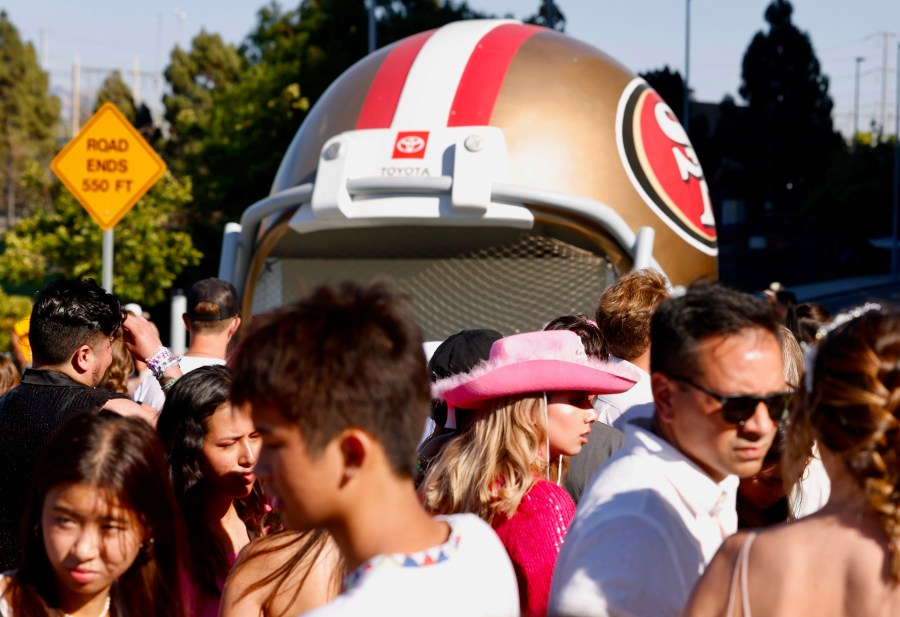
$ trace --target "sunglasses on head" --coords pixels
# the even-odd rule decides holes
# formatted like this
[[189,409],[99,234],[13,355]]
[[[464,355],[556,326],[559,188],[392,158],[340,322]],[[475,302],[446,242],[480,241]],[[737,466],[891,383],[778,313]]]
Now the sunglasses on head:
[[674,375],[668,375],[673,379],[700,391],[717,400],[721,405],[720,411],[726,423],[741,425],[753,416],[760,402],[765,404],[770,418],[775,422],[780,422],[787,418],[793,393],[789,392],[776,393],[764,396],[746,395],[726,396],[703,387],[686,378]]

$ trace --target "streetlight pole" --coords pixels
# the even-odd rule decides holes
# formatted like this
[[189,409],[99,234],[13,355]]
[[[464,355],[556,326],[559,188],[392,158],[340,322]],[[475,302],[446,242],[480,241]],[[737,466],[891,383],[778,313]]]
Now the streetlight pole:
[[365,0],[365,4],[368,10],[368,52],[370,53],[374,52],[377,47],[377,37],[375,13],[376,4],[376,0]]
[[854,106],[854,111],[853,134],[852,138],[854,143],[857,141],[859,129],[858,128],[859,100],[860,64],[864,61],[864,57],[855,57],[855,83]]
[[685,70],[683,100],[683,124],[686,135],[689,135],[690,115],[690,92],[689,81],[690,59],[690,0],[686,0],[685,42]]
[[893,211],[891,253],[891,272],[896,277],[898,268],[897,259],[897,246],[898,226],[900,226],[900,44],[898,44],[897,51],[897,92],[895,102],[895,125],[894,148],[893,191]]

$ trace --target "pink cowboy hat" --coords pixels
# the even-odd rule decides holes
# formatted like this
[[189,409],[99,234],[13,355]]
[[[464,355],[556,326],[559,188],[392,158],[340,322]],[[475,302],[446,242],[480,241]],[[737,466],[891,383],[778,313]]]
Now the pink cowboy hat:
[[432,387],[432,398],[446,400],[452,407],[471,408],[481,402],[496,398],[536,392],[555,391],[583,391],[595,394],[619,393],[630,389],[639,379],[633,368],[626,365],[605,363],[587,357],[580,338],[574,332],[562,330],[531,332],[504,337],[493,343],[488,360],[479,363],[470,372],[452,376],[434,383]]

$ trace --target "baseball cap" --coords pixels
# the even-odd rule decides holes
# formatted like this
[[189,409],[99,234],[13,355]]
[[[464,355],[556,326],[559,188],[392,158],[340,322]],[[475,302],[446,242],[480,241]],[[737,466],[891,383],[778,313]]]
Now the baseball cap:
[[208,278],[196,282],[190,289],[187,295],[187,313],[189,321],[217,321],[231,318],[239,315],[239,300],[237,290],[230,282],[216,278]]

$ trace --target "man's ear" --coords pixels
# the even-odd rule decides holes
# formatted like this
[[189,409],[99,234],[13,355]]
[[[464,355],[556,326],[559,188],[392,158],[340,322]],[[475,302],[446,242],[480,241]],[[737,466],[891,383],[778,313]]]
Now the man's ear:
[[228,330],[227,335],[229,339],[234,336],[234,335],[239,329],[241,325],[242,321],[240,316],[235,316],[232,320],[231,324],[229,326]]
[[187,313],[183,313],[182,315],[182,319],[185,327],[188,332],[190,332],[190,322]]
[[672,399],[674,392],[675,385],[672,379],[662,372],[655,372],[651,374],[651,386],[657,417],[662,421],[668,424],[672,422],[674,418]]
[[71,362],[73,369],[80,373],[87,373],[91,371],[92,367],[92,362],[94,353],[90,345],[84,344],[75,351],[72,357]]
[[367,460],[371,453],[372,446],[371,439],[365,432],[355,429],[349,429],[342,434],[338,439],[343,463],[342,486],[348,483],[361,469],[366,464]]

